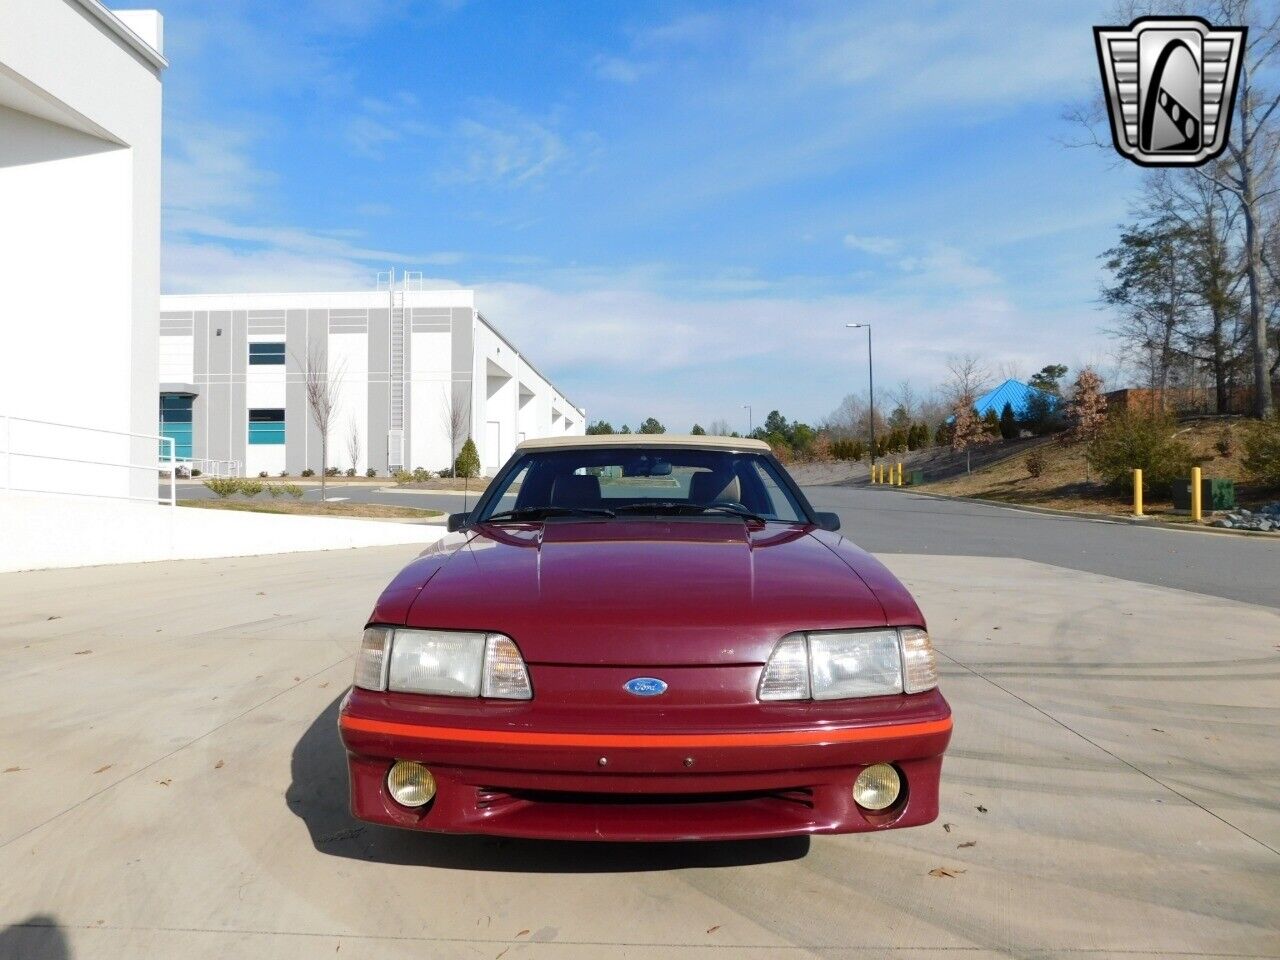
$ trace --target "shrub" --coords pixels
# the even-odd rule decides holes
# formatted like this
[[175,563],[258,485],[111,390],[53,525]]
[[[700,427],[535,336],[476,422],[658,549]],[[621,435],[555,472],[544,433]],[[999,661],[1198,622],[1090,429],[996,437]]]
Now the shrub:
[[281,470],[278,475],[281,479],[289,476],[288,471],[286,470]]
[[304,493],[303,487],[295,483],[283,484],[281,489],[287,494],[295,499],[300,499]]
[[301,473],[302,478],[309,478],[315,476],[315,471],[310,468],[305,468]]
[[1267,420],[1250,422],[1245,427],[1243,445],[1244,456],[1243,465],[1252,476],[1268,485],[1280,485],[1280,411]]
[[1043,454],[1039,451],[1032,451],[1026,457],[1024,461],[1028,474],[1032,478],[1037,478],[1042,475],[1045,465],[1045,459]]
[[1214,443],[1214,447],[1220,457],[1229,457],[1233,451],[1234,445],[1234,439],[1229,427],[1223,427]]
[[271,484],[264,484],[265,490],[273,500],[279,497],[283,492],[281,485]]
[[853,454],[854,441],[850,439],[836,439],[831,442],[830,447],[830,454],[835,460],[847,461],[856,459]]
[[403,485],[413,482],[413,475],[407,471],[401,469],[393,472],[392,477],[396,484]]
[[1104,483],[1121,491],[1131,483],[1132,470],[1139,467],[1144,471],[1144,484],[1164,486],[1187,474],[1192,463],[1192,455],[1188,446],[1174,436],[1175,422],[1167,413],[1134,408],[1126,408],[1111,412],[1089,445],[1086,454],[1088,464],[1098,472]]
[[330,467],[325,470],[325,477],[335,477],[339,476],[339,467]]
[[818,462],[826,462],[833,459],[833,452],[832,454],[833,443],[828,434],[821,433],[814,438],[809,451],[811,459]]
[[468,437],[454,463],[454,471],[456,476],[469,478],[477,476],[480,470],[480,462],[477,449],[472,439]]
[[421,467],[414,468],[412,475],[412,480],[419,483],[428,481],[433,478],[431,472]]
[[203,480],[204,485],[219,498],[228,498],[240,489],[240,480],[237,478],[219,478],[216,477]]
[[356,476],[357,472],[355,468],[351,467],[345,471],[345,475],[352,478]]
[[377,471],[371,467],[367,469],[365,476],[369,478],[377,477]]
[[258,477],[262,479],[266,479],[269,475],[267,471],[259,471]]
[[196,477],[200,477],[202,474],[202,470],[192,468],[191,473],[191,477],[195,478]]
[[238,492],[247,498],[251,498],[257,495],[263,491],[265,485],[259,480],[242,479],[238,481]]

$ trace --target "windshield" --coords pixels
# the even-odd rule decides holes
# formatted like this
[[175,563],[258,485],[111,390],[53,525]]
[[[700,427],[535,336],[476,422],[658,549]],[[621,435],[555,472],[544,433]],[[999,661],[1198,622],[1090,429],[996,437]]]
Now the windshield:
[[754,453],[676,447],[672,448],[562,450],[525,453],[501,479],[475,520],[537,520],[552,516],[634,517],[696,515],[737,515],[756,521],[805,522],[805,513],[770,459]]

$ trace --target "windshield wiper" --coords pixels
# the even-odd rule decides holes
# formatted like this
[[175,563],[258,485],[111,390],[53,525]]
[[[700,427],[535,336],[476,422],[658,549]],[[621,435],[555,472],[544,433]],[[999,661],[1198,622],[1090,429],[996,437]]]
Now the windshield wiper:
[[746,508],[732,503],[720,502],[714,502],[706,504],[698,505],[699,512],[722,511],[752,521],[763,523],[768,522],[766,518],[751,511]]
[[539,520],[550,517],[571,516],[590,516],[611,518],[617,515],[612,510],[601,508],[554,506],[541,506],[507,510],[495,513],[479,522],[489,522]]
[[617,512],[687,515],[694,515],[712,511],[725,512],[744,519],[763,523],[767,522],[765,518],[754,513],[743,507],[727,502],[695,503],[687,501],[655,500],[617,506]]

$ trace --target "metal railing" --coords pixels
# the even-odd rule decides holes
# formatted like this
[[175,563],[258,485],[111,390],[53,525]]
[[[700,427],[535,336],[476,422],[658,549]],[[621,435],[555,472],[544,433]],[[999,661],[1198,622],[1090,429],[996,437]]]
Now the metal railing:
[[[177,464],[175,441],[169,437],[128,432],[0,414],[0,435],[4,440],[4,491],[91,497],[147,502],[160,502],[176,506],[176,478]],[[43,461],[48,463],[113,468],[129,471],[138,470],[168,478],[168,494],[145,496],[88,491],[60,490],[45,486],[14,486],[14,459]],[[164,448],[166,452],[150,463],[134,463],[129,460],[109,460],[75,456],[70,451],[75,444],[51,443],[46,436],[31,449],[16,449],[14,445],[14,424],[22,424],[40,428],[51,428],[101,436],[112,436],[147,442],[152,450]]]
[[241,477],[241,462],[237,460],[221,460],[202,458],[180,460],[176,463],[179,469],[185,469],[190,473],[195,470],[199,470],[203,474],[218,478]]

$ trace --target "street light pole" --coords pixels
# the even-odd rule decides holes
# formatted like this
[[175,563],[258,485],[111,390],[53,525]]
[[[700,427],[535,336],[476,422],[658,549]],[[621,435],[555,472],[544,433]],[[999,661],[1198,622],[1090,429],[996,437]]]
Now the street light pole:
[[876,458],[874,412],[874,382],[873,373],[871,323],[847,323],[845,328],[854,329],[866,329],[868,342],[868,370],[869,392],[869,418],[870,440],[870,465],[874,467]]
[[749,428],[747,436],[750,437],[754,432],[754,428],[752,410],[751,404],[744,404],[742,408],[747,409],[749,421]]

